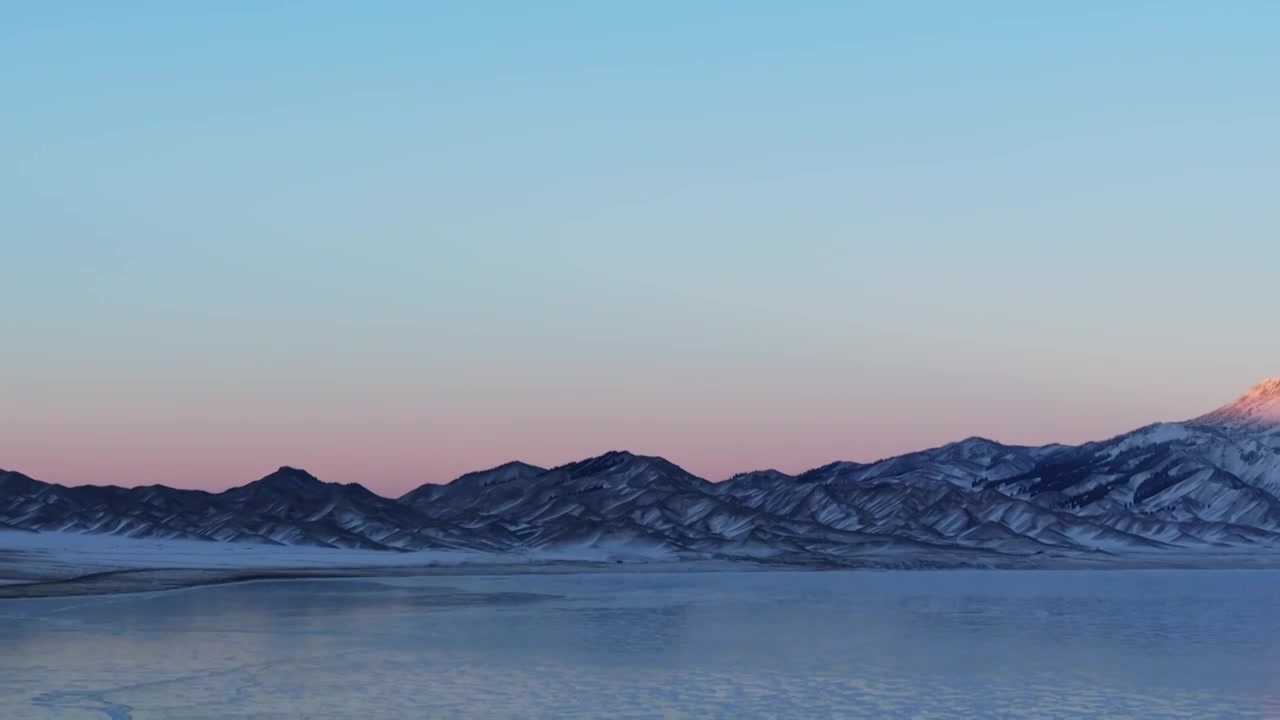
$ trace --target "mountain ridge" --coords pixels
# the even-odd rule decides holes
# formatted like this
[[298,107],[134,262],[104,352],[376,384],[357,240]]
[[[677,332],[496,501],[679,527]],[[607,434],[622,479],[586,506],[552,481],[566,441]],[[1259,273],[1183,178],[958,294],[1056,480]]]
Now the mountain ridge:
[[785,561],[835,560],[881,553],[925,553],[956,549],[1016,556],[1055,552],[1150,552],[1181,548],[1280,549],[1280,413],[1280,379],[1272,377],[1217,410],[1187,421],[1154,423],[1107,439],[1076,445],[1019,446],[975,437],[867,463],[838,461],[793,475],[770,469],[741,473],[721,482],[706,481],[663,458],[616,450],[549,469],[516,461],[461,476],[446,484],[427,483],[397,498],[383,497],[357,483],[328,483],[301,469],[285,465],[260,479],[216,493],[165,487],[66,486],[42,482],[14,471],[0,471],[0,528],[404,551],[435,548],[522,552],[542,548],[590,548],[684,556],[770,557]]

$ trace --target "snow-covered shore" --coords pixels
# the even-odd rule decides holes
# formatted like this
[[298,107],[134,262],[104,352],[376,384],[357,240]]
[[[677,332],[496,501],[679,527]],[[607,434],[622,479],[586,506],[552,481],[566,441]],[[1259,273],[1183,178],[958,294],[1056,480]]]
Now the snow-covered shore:
[[[440,574],[512,574],[538,572],[579,572],[617,568],[622,562],[632,571],[713,569],[727,562],[689,560],[658,553],[639,553],[622,549],[581,549],[492,553],[444,550],[405,552],[177,540],[136,539],[73,533],[38,533],[0,529],[0,598],[143,592],[248,580]],[[732,566],[744,569],[750,564],[731,562]]]
[[1192,552],[1169,550],[1118,555],[1103,553],[1012,556],[989,553],[872,554],[842,561],[814,562],[811,558],[783,556],[747,559],[714,558],[593,548],[492,553],[443,550],[404,552],[176,540],[132,539],[113,536],[0,530],[0,599],[147,592],[242,581],[375,576],[510,574],[589,572],[666,572],[867,569],[1273,569],[1280,568],[1280,554],[1231,550]]

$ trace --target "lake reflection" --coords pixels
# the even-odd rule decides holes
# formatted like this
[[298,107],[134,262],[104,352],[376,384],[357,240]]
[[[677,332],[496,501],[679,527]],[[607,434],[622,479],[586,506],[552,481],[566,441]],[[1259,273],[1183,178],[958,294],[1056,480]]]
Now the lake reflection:
[[1278,717],[1280,708],[1280,571],[866,572],[828,572],[539,575],[256,583],[141,596],[0,602],[0,718],[330,718],[791,717],[943,718],[1102,717]]

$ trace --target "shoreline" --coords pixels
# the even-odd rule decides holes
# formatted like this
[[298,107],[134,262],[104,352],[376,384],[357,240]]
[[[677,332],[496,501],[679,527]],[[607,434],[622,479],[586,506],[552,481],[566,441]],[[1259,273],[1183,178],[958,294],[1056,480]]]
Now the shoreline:
[[0,578],[0,601],[155,593],[241,583],[356,578],[448,577],[453,576],[612,573],[813,572],[862,571],[1171,571],[1257,571],[1280,570],[1280,555],[1236,555],[1157,557],[1064,557],[1045,562],[1026,562],[1026,558],[986,558],[996,562],[978,562],[922,557],[867,557],[856,560],[811,562],[759,559],[690,559],[634,561],[574,560],[563,559],[528,562],[496,562],[405,565],[362,565],[318,567],[257,567],[235,568],[166,567],[111,568],[55,577],[22,579]]
[[1018,555],[972,549],[890,552],[869,550],[864,554],[829,556],[800,553],[756,556],[644,551],[626,547],[567,548],[500,553],[453,550],[397,552],[180,540],[137,539],[69,533],[0,533],[0,602],[8,600],[148,593],[245,582],[385,577],[434,577],[488,575],[618,573],[773,572],[1007,570],[1280,570],[1280,551],[1211,549],[1199,551],[1172,550],[1114,553],[1099,550]]
[[717,572],[803,571],[804,567],[739,561],[715,561],[683,560],[638,562],[553,560],[531,563],[474,563],[386,566],[369,565],[302,568],[245,568],[241,569],[176,567],[162,568],[127,568],[97,571],[69,577],[24,581],[0,580],[0,603],[6,600],[37,599],[153,593],[239,583],[356,578],[384,578],[607,573],[694,573]]

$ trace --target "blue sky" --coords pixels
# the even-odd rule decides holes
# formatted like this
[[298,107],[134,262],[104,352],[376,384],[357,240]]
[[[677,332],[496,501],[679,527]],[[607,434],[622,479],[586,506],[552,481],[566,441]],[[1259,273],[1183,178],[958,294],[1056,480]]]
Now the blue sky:
[[1280,5],[1260,2],[928,2],[385,3],[6,3],[0,10],[0,158],[1,319],[0,464],[49,480],[228,486],[287,463],[390,491],[516,458],[549,465],[619,447],[665,456],[711,478],[769,465],[793,471],[839,458],[864,460],[979,434],[1010,442],[1081,441],[1206,411],[1280,369],[1277,287],[1280,167]]

